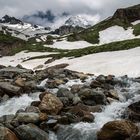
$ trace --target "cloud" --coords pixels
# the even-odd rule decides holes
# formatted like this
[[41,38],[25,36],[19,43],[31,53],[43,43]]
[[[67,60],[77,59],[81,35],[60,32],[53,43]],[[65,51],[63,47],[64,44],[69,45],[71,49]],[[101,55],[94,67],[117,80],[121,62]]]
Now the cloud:
[[84,14],[85,14],[93,16],[98,15],[102,18],[99,19],[102,19],[106,18],[114,13],[116,9],[123,7],[127,7],[135,4],[139,4],[140,2],[139,0],[97,0],[23,0],[25,1],[17,0],[0,0],[0,17],[4,16],[6,14],[17,17],[21,17],[25,15],[28,15],[33,14],[37,11],[44,11],[51,10],[53,13],[58,14],[59,14],[65,11],[66,12],[70,13],[71,15]]

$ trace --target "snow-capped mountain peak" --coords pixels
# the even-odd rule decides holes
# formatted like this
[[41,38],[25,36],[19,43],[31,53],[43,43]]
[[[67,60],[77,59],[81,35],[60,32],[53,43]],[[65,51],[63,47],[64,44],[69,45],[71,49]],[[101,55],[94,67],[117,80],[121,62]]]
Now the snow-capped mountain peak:
[[3,19],[0,19],[0,23],[4,23],[15,24],[22,24],[24,23],[20,20],[14,17],[8,16],[10,15],[6,15],[1,18]]
[[99,19],[99,17],[96,17],[88,15],[77,15],[75,16],[70,17],[67,21],[66,19],[65,25],[70,26],[72,26],[76,27],[77,26],[85,28],[95,24],[97,21],[95,21]]

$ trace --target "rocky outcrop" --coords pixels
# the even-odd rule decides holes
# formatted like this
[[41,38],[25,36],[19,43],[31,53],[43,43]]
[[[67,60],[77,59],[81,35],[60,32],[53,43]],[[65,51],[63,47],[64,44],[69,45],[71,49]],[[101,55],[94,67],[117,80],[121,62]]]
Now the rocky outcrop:
[[52,34],[65,35],[72,33],[78,32],[84,29],[85,28],[80,27],[76,26],[78,27],[69,26],[63,25],[65,26],[62,26],[54,31],[55,32],[51,32]]
[[18,48],[24,48],[26,44],[25,45],[25,41],[22,40],[11,36],[12,35],[4,35],[2,32],[2,36],[6,36],[4,37],[8,39],[6,40],[4,40],[0,41],[0,56],[3,56],[12,55],[13,51],[14,50]]
[[127,8],[118,9],[113,16],[113,19],[119,19],[126,22],[127,23],[131,23],[132,22],[140,19],[140,4],[135,6]]
[[0,23],[4,23],[15,24],[22,24],[24,23],[20,20],[15,18],[16,17],[11,17],[7,15],[6,15],[3,17],[2,18],[0,21]]

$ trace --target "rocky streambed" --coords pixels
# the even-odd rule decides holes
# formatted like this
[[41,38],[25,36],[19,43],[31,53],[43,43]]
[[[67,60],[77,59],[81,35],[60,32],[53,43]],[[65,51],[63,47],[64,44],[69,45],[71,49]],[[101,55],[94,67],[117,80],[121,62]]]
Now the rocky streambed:
[[19,65],[16,67],[8,67],[0,66],[0,140],[140,140],[140,127],[139,123],[140,119],[140,78],[130,78],[126,76],[120,77],[116,77],[112,75],[105,76],[103,75],[96,76],[92,74],[86,74],[66,69],[67,64],[61,64],[38,71],[28,70]]

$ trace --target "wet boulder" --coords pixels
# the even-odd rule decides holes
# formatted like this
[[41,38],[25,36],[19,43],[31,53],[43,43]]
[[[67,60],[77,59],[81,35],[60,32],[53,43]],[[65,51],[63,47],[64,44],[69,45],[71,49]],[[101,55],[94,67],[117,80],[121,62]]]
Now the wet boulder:
[[35,123],[39,122],[39,119],[40,117],[38,113],[27,112],[29,113],[25,112],[20,112],[22,113],[18,113],[15,119],[16,120],[19,122],[24,123]]
[[15,132],[13,132],[9,129],[5,127],[0,126],[0,140],[19,140],[15,134],[13,133]]
[[74,85],[72,85],[71,90],[72,93],[74,94],[78,93],[83,86],[84,85],[80,85],[76,84]]
[[71,93],[72,92],[68,90],[70,89],[64,88],[60,88],[57,93],[57,97],[61,100],[64,106],[69,106],[71,104],[74,97],[75,96]]
[[129,121],[125,120],[115,120],[117,121],[113,121],[106,123],[98,133],[98,138],[96,139],[101,140],[124,140],[131,137],[133,135],[138,133],[138,127],[136,125]]
[[21,78],[18,78],[15,80],[15,84],[20,87],[24,87],[25,85],[25,79]]
[[73,99],[74,95],[68,90],[70,89],[64,88],[60,88],[57,93],[57,97],[67,97],[69,99]]
[[61,102],[59,98],[54,95],[49,93],[50,94],[46,94],[43,98],[39,106],[39,109],[43,112],[45,112],[52,115],[54,114],[54,115],[58,114],[63,107],[63,103]]
[[72,109],[68,110],[67,114],[66,114],[69,120],[69,122],[73,123],[76,122],[84,121],[85,122],[93,122],[94,121],[94,117],[91,113],[90,107],[82,104],[81,103],[77,105],[70,108]]
[[137,102],[132,104],[128,106],[128,115],[129,119],[135,122],[139,122],[140,120],[140,101]]
[[0,76],[3,77],[11,79],[19,75],[23,75],[25,73],[29,73],[30,74],[34,72],[31,70],[21,68],[15,67],[5,67],[7,68],[0,69]]
[[102,90],[98,90],[94,89],[96,90],[92,89],[87,88],[83,89],[78,93],[80,94],[78,94],[81,99],[82,100],[84,104],[93,106],[96,105],[101,104],[102,105],[107,103],[106,97],[103,92]]
[[21,88],[17,86],[11,84],[13,83],[10,82],[0,82],[0,89],[7,94],[11,96],[21,95],[20,94]]
[[36,126],[32,124],[27,124],[29,125],[22,125],[16,128],[15,131],[16,132],[18,137],[19,137],[20,140],[48,140],[48,134],[47,133]]

